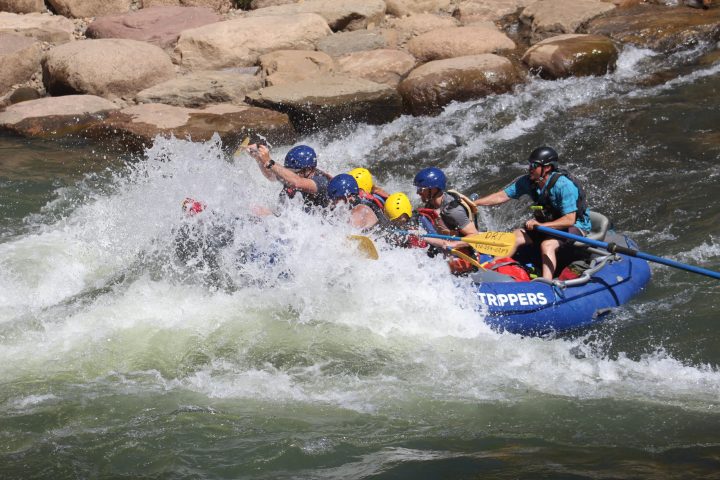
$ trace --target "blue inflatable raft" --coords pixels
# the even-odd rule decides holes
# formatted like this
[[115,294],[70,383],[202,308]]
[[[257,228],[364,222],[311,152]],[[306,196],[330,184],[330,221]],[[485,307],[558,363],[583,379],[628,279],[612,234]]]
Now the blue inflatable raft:
[[[529,335],[541,335],[555,332],[559,333],[586,326],[600,320],[613,309],[626,303],[643,289],[650,279],[651,274],[648,262],[640,258],[591,249],[592,255],[590,266],[579,278],[567,281],[535,279],[529,282],[517,282],[505,275],[489,271],[481,271],[471,276],[479,303],[479,308],[485,315],[485,321],[495,329]],[[596,215],[593,224],[602,230],[591,236],[603,238],[629,248],[637,248],[636,244],[628,238],[607,230],[607,219],[601,215]]]

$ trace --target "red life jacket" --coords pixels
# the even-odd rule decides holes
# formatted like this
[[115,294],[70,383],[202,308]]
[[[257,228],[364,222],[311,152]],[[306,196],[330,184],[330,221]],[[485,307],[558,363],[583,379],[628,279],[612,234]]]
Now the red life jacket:
[[528,273],[519,262],[510,257],[504,257],[500,258],[497,258],[490,262],[483,264],[483,268],[510,276],[517,281],[530,281],[531,279]]
[[373,202],[374,204],[378,206],[380,210],[384,210],[384,205],[382,201],[376,196],[372,194],[370,194],[361,189],[360,189],[358,194],[359,198],[364,200]]

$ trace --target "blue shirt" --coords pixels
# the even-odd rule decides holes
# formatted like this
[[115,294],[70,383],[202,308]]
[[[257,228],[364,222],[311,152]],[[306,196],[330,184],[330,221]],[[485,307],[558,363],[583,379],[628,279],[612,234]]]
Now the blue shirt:
[[[558,179],[549,192],[549,198],[551,205],[563,215],[563,216],[573,212],[577,212],[577,203],[579,195],[578,187],[564,175]],[[523,195],[530,195],[533,190],[539,197],[543,195],[545,187],[541,189],[531,181],[529,175],[523,175],[517,179],[503,190],[511,198],[518,199]],[[586,210],[582,218],[576,218],[574,226],[588,233],[591,229],[591,224],[589,216],[589,209]],[[550,180],[557,173],[553,173],[546,183],[546,187]]]

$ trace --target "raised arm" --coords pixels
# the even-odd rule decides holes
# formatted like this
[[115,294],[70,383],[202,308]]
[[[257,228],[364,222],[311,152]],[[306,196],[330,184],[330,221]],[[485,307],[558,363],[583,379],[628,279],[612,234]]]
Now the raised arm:
[[478,206],[491,206],[501,204],[506,202],[511,199],[504,190],[501,190],[484,197],[482,197],[474,201],[474,204]]

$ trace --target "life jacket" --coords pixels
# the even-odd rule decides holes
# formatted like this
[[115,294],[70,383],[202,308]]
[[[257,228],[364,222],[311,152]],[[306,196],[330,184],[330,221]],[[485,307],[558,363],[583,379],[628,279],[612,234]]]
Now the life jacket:
[[420,225],[424,228],[427,233],[436,234],[438,232],[435,226],[439,216],[438,212],[434,209],[430,208],[419,208],[417,211]]
[[477,229],[477,216],[478,208],[470,198],[460,192],[453,190],[447,190],[446,193],[450,194],[459,204],[463,206],[467,213],[469,218],[474,224]]
[[378,207],[382,210],[384,207],[384,201],[382,197],[378,195],[368,193],[363,190],[359,190],[358,196],[363,200],[374,203]]
[[362,190],[360,190],[358,195],[351,204],[352,208],[358,205],[364,205],[370,208],[373,212],[378,220],[378,224],[382,227],[390,227],[391,223],[384,211],[384,206],[374,195],[368,194]]
[[433,221],[434,228],[438,233],[446,235],[456,235],[458,234],[457,230],[453,230],[448,227],[443,220],[442,216],[439,212],[444,209],[451,209],[461,205],[466,212],[470,221],[477,227],[476,216],[477,208],[471,200],[463,194],[454,190],[449,190],[444,192],[444,193],[449,195],[453,200],[441,207],[437,210],[438,214]]
[[576,205],[576,219],[580,219],[584,217],[587,209],[586,195],[582,186],[567,170],[561,169],[554,172],[549,181],[539,194],[532,188],[530,195],[538,208],[534,208],[533,212],[535,219],[542,223],[552,221],[562,216],[561,212],[551,204],[550,195],[550,191],[560,177],[564,176],[573,183],[578,190],[578,197]]
[[327,207],[329,203],[329,199],[327,195],[327,181],[320,173],[316,172],[310,179],[314,180],[318,188],[318,192],[313,194],[304,192],[284,184],[284,186],[280,193],[281,201],[284,196],[292,200],[299,191],[303,199],[305,210],[308,211],[312,209],[312,207]]
[[484,269],[493,271],[510,276],[517,281],[530,281],[531,278],[524,266],[514,259],[510,257],[501,257],[482,265]]

